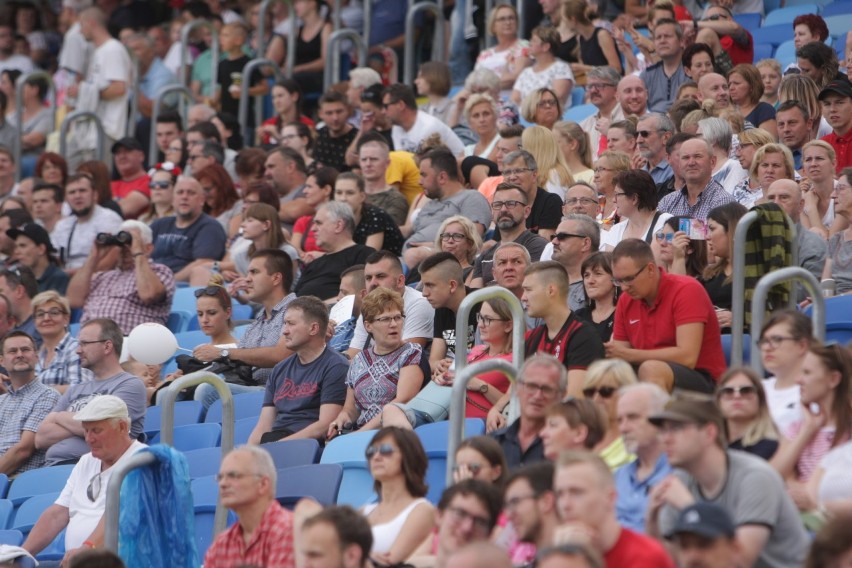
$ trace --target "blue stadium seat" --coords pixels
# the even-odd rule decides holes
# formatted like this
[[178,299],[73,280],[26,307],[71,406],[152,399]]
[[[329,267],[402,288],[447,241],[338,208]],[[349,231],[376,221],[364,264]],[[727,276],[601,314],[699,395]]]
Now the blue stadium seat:
[[[237,395],[233,397],[234,402],[235,420],[240,420],[248,418],[257,418],[260,414],[265,391],[259,390],[255,392],[243,393]],[[217,400],[209,407],[204,421],[208,423],[222,423],[222,407],[221,400]]]
[[741,25],[744,28],[748,30],[753,30],[759,28],[761,23],[762,17],[760,13],[742,13],[733,15],[734,21]]
[[196,321],[197,325],[197,319],[194,311],[191,312],[186,310],[172,310],[169,315],[166,327],[174,333],[181,333],[189,330],[192,321]]
[[257,424],[258,418],[256,417],[251,417],[238,420],[235,421],[234,428],[234,445],[238,446],[247,444],[250,436]]
[[8,528],[13,516],[14,506],[10,500],[6,499],[0,499],[0,529],[4,529]]
[[17,507],[31,497],[48,493],[60,492],[64,487],[74,466],[70,465],[59,465],[26,471],[17,476],[10,486],[7,497]]
[[576,86],[572,89],[571,96],[571,107],[575,107],[583,104],[585,97],[585,88],[581,86]]
[[763,59],[767,59],[772,58],[773,51],[774,47],[770,44],[760,43],[762,44],[755,43],[754,48],[753,54],[754,54],[753,60],[757,62]]
[[78,321],[77,323],[73,323],[69,324],[68,329],[68,330],[72,337],[78,337],[81,326],[81,325]]
[[569,121],[580,122],[586,118],[596,113],[599,110],[592,104],[583,104],[567,109],[563,114],[563,120]]
[[841,15],[835,15],[824,18],[830,34],[831,36],[836,38],[845,37],[848,31],[852,30],[852,14],[845,14]]
[[[743,363],[746,365],[750,365],[751,349],[756,347],[753,343],[749,334],[744,334],[743,339]],[[727,365],[731,365],[731,334],[721,334],[721,341]]]
[[320,448],[318,442],[313,439],[297,439],[295,440],[284,440],[261,445],[261,447],[269,452],[277,469],[281,469],[305,465],[316,464],[320,456]]
[[[447,449],[449,434],[449,421],[443,421],[424,425],[415,430],[422,443],[429,461],[426,476],[426,482],[429,488],[426,496],[433,504],[437,503],[446,486]],[[485,421],[478,418],[466,418],[465,423],[465,429],[464,438],[485,434]]]
[[193,349],[199,345],[210,343],[210,337],[205,334],[201,331],[196,329],[197,330],[186,331],[180,332],[175,334],[179,346],[186,349]]
[[54,503],[60,494],[59,492],[53,492],[33,496],[25,500],[16,511],[13,521],[9,524],[9,528],[21,531],[26,536],[38,520],[42,513]]
[[[193,497],[195,524],[195,537],[199,555],[202,560],[213,539],[213,531],[215,510],[218,498],[218,485],[214,476],[195,479],[190,483]],[[231,526],[237,520],[234,512],[228,511],[227,526]]]
[[236,338],[241,340],[245,333],[249,326],[248,324],[244,325],[236,326],[232,331],[232,335]]
[[333,439],[325,448],[320,460],[320,464],[331,463],[337,463],[343,466],[343,477],[338,494],[338,503],[359,507],[371,501],[375,496],[373,489],[374,480],[370,474],[365,452],[370,442],[375,435],[375,431],[355,432]]
[[177,311],[181,310],[196,313],[196,304],[195,291],[201,287],[183,287],[176,289],[171,308],[172,311]]
[[232,313],[231,317],[232,321],[240,321],[251,320],[253,316],[253,310],[251,305],[247,304],[241,304],[236,301],[232,301]]
[[768,26],[782,24],[788,24],[792,33],[792,22],[797,16],[807,14],[819,14],[820,8],[818,5],[812,3],[795,6],[791,6],[777,9],[767,13],[763,23],[764,26]]
[[[191,401],[179,401],[175,403],[174,422],[175,427],[198,423],[201,415],[202,405],[200,401],[189,400]],[[162,413],[162,406],[151,406],[146,410],[145,423],[145,432],[152,438],[161,431]]]
[[[752,34],[755,47],[759,44],[770,44],[774,47],[779,45],[785,41],[789,40],[792,36],[792,24],[782,24],[780,25],[764,26],[758,29],[750,30]],[[757,60],[756,55],[754,60]]]
[[173,446],[176,449],[183,452],[195,449],[218,446],[221,435],[221,426],[218,424],[191,424],[183,426],[176,427],[174,431]]
[[218,473],[222,457],[220,447],[207,447],[183,452],[187,461],[190,478],[194,480],[198,478],[214,476]]
[[852,2],[848,1],[831,1],[824,6],[821,14],[823,18],[840,15],[852,14]]
[[314,464],[287,468],[278,471],[276,498],[282,506],[292,509],[301,497],[311,497],[324,506],[334,505],[337,501],[343,474],[343,467],[339,464]]
[[797,61],[796,54],[796,50],[793,39],[790,39],[779,45],[774,54],[774,58],[780,62],[782,70],[788,66],[788,65]]
[[5,474],[0,474],[0,499],[5,499],[10,483],[8,476]]
[[23,535],[20,531],[16,530],[0,530],[0,545],[19,546],[23,543]]

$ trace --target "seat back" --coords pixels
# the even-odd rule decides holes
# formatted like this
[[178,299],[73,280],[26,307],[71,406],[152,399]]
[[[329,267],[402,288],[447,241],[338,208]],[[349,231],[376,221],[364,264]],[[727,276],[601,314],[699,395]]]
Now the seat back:
[[777,9],[767,13],[763,24],[764,26],[786,24],[792,29],[792,23],[797,16],[807,14],[818,14],[821,8],[815,4],[810,4],[804,4],[796,6],[790,6]]
[[330,506],[336,504],[343,475],[343,467],[339,464],[314,464],[287,468],[278,471],[278,476],[276,490],[276,498],[283,506],[292,509],[301,497],[311,497],[324,506]]
[[[264,390],[261,389],[254,392],[249,392],[237,394],[233,398],[235,419],[237,421],[248,418],[252,418],[257,419],[260,415],[265,394]],[[222,405],[221,400],[217,399],[208,409],[204,422],[209,422],[222,423]]]
[[218,446],[221,436],[221,426],[218,424],[193,424],[177,427],[174,430],[173,448],[183,452],[196,449]]
[[60,492],[64,487],[73,469],[74,465],[59,465],[26,471],[17,476],[9,488],[7,497],[17,507],[31,497],[48,493]]
[[265,444],[262,447],[270,453],[277,469],[282,469],[292,467],[314,464],[318,462],[320,455],[320,450],[319,443],[314,439],[298,439],[294,440],[286,440]]
[[23,543],[23,535],[20,531],[16,530],[0,530],[0,545],[19,546]]
[[10,483],[9,477],[5,474],[0,474],[0,499],[5,499],[7,494]]
[[754,45],[763,44],[770,44],[774,47],[790,39],[792,34],[792,27],[790,23],[765,26],[750,31],[752,35]]
[[14,518],[8,528],[21,531],[25,538],[45,510],[54,504],[60,493],[55,491],[54,493],[46,493],[34,496],[27,499],[20,505],[15,513]]
[[0,529],[4,529],[8,528],[13,518],[14,506],[11,500],[5,499],[0,499]]
[[218,473],[222,458],[221,451],[221,447],[208,447],[187,451],[183,453],[187,461],[190,479],[194,480],[198,478],[214,476]]

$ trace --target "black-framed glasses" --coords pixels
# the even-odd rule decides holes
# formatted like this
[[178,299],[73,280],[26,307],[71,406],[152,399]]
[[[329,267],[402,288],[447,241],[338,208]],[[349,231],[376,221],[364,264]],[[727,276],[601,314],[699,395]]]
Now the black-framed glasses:
[[607,386],[602,386],[600,387],[594,387],[584,388],[582,392],[583,392],[585,398],[589,399],[593,398],[598,393],[602,398],[609,399],[619,390],[615,387]]
[[572,238],[579,238],[584,239],[588,236],[572,233],[560,232],[558,233],[554,233],[551,237],[551,241],[555,239],[559,241],[563,241]]
[[558,102],[554,99],[542,99],[537,103],[537,107],[540,108],[552,108],[557,106]]
[[778,348],[785,341],[797,341],[798,339],[794,337],[790,336],[765,336],[756,341],[757,346],[760,348],[770,347],[774,349]]
[[446,509],[451,515],[455,522],[462,523],[470,520],[475,528],[484,533],[491,531],[491,524],[489,519],[471,513],[459,507],[450,506]]
[[218,296],[224,288],[220,286],[211,285],[203,288],[196,289],[194,292],[194,296],[197,298],[204,296]]
[[734,395],[744,397],[754,395],[757,393],[756,387],[752,385],[745,385],[747,386],[735,387],[728,387],[730,386],[722,387],[719,391],[720,397],[733,397]]
[[656,240],[661,243],[665,242],[669,244],[673,242],[674,233],[666,233],[662,231],[657,231],[655,235]]
[[466,235],[462,233],[453,233],[445,232],[440,234],[440,241],[447,241],[460,242],[466,239]]
[[501,318],[496,318],[482,315],[481,313],[476,315],[476,319],[478,323],[487,326],[491,325],[494,321],[508,321]]
[[591,205],[595,205],[599,204],[599,200],[586,197],[581,197],[579,198],[568,198],[564,200],[564,205],[573,206],[580,204]]
[[109,341],[108,339],[90,340],[89,341],[85,340],[79,339],[78,344],[85,347],[86,346],[93,344],[102,343]]
[[366,458],[369,460],[378,454],[385,457],[391,456],[397,450],[394,446],[389,443],[384,443],[377,446],[376,445],[372,445],[367,448],[365,452]]
[[611,83],[598,83],[596,84],[587,84],[586,87],[587,90],[601,90],[608,87],[613,87],[617,86]]
[[101,472],[92,477],[88,485],[86,493],[89,500],[94,503],[98,498],[100,494],[102,486],[101,479]]
[[653,133],[663,132],[664,131],[660,129],[657,129],[653,130],[645,130],[637,131],[636,136],[639,137],[648,138]]
[[626,284],[631,285],[640,274],[647,269],[647,265],[639,269],[634,275],[624,277],[619,279],[613,278],[611,280],[614,286],[620,287]]
[[503,201],[496,201],[492,202],[491,206],[492,210],[497,211],[503,208],[504,206],[509,209],[513,209],[519,206],[526,206],[526,203],[516,200],[507,200]]
[[532,168],[516,168],[512,169],[508,169],[503,171],[502,173],[505,178],[511,177],[517,175],[519,175],[525,172],[531,172],[536,171]]
[[392,101],[384,102],[383,101],[382,106],[385,110],[386,109],[390,106],[400,101],[396,100],[390,100]]

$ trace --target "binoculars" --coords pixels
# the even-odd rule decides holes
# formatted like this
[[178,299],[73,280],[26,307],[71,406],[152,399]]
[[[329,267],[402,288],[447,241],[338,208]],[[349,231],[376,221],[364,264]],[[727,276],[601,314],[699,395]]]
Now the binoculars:
[[132,235],[126,231],[121,231],[114,235],[107,233],[98,233],[96,237],[96,244],[103,246],[129,246],[132,241]]

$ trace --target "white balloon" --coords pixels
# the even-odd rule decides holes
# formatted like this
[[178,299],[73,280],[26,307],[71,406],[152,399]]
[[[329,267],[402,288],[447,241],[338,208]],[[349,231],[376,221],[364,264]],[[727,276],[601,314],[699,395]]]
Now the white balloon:
[[144,364],[153,365],[162,364],[171,358],[177,349],[178,345],[175,335],[166,327],[157,323],[143,323],[133,329],[126,340],[130,354],[134,359]]

